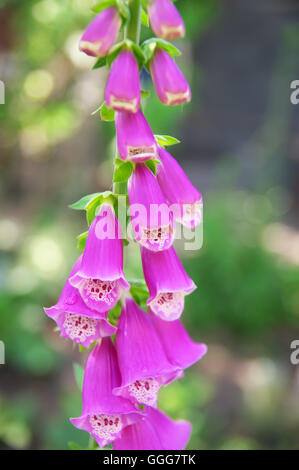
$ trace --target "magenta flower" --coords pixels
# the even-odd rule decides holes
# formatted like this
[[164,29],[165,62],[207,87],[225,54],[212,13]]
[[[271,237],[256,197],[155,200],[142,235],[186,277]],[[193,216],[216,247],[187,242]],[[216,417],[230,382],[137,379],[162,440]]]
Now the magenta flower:
[[71,418],[71,421],[74,426],[91,434],[101,448],[121,436],[122,432],[125,427],[134,423],[141,418],[141,412],[135,408],[130,401],[112,394],[112,389],[120,385],[120,375],[115,348],[110,338],[104,338],[101,342],[97,344],[89,356],[85,368],[83,387],[83,407],[81,416],[77,418]]
[[139,109],[135,114],[126,112],[116,113],[115,120],[117,143],[118,149],[120,156],[123,160],[128,160],[136,162],[142,162],[151,159],[157,158],[157,145],[152,131],[141,110]]
[[107,54],[115,42],[117,38],[121,25],[121,18],[116,7],[110,7],[105,9],[94,18],[85,30],[80,40],[79,45],[80,50],[91,56],[102,57]]
[[164,50],[160,48],[157,48],[150,63],[150,71],[157,95],[161,102],[166,105],[178,105],[191,100],[191,92],[190,87],[180,69],[170,55]]
[[159,146],[159,159],[161,164],[157,166],[157,179],[166,199],[173,209],[175,219],[190,228],[193,228],[201,223],[202,219],[202,197],[200,193],[193,185],[186,175],[181,167],[175,159],[163,148]]
[[190,438],[191,430],[191,425],[189,422],[181,420],[177,421],[173,421],[167,416],[159,410],[150,407],[146,407],[145,410],[146,417],[135,424],[131,426],[126,427],[123,432],[121,437],[114,442],[114,450],[183,450],[186,446]]
[[116,346],[119,364],[122,380],[120,386],[114,389],[113,393],[130,399],[138,403],[152,406],[156,406],[159,388],[164,385],[177,378],[182,376],[182,372],[169,363],[154,327],[150,319],[138,306],[132,299],[127,299],[120,316],[118,328],[116,335]]
[[125,111],[135,113],[139,110],[141,96],[138,64],[132,51],[128,50],[123,50],[113,62],[110,71],[105,91],[105,100],[107,106],[117,111]]
[[[89,347],[93,342],[102,337],[114,334],[116,330],[107,320],[107,313],[99,313],[87,307],[83,301],[77,289],[71,286],[68,279],[57,304],[53,307],[44,309],[46,314],[55,321],[60,329],[60,336],[68,338],[80,344],[85,347]],[[69,277],[72,277],[78,270],[81,264],[81,255],[73,267]]]
[[153,252],[141,247],[142,262],[144,275],[149,291],[149,298],[147,303],[153,312],[164,320],[169,321],[177,320],[182,314],[184,307],[184,299],[185,295],[191,293],[196,287],[194,283],[186,273],[173,247],[167,250],[158,252]]
[[185,28],[183,20],[175,6],[173,4],[171,0],[152,0],[147,7],[148,12],[149,16],[150,24],[156,36],[169,40],[172,40],[181,37],[185,36]]
[[161,320],[157,315],[154,315],[150,310],[149,315],[162,343],[168,359],[173,365],[183,369],[188,368],[202,358],[207,352],[207,346],[202,343],[197,343],[193,342],[182,324],[180,320],[168,321]]
[[72,286],[76,287],[79,291],[83,300],[88,307],[99,312],[106,312],[114,307],[120,296],[122,289],[128,290],[130,286],[125,279],[123,271],[123,245],[120,231],[120,227],[112,206],[108,204],[103,204],[100,209],[99,215],[93,220],[89,230],[81,265],[78,270],[69,280]]
[[166,250],[172,245],[174,238],[174,231],[173,216],[169,208],[165,198],[153,173],[143,164],[137,164],[128,182],[128,191],[130,206],[130,211],[131,219],[136,241],[142,245],[153,251]]

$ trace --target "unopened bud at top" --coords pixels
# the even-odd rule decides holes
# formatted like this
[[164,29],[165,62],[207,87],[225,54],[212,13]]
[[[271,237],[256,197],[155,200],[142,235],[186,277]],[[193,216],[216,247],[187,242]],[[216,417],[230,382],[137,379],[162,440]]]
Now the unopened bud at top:
[[159,37],[169,40],[173,40],[185,36],[185,28],[183,20],[181,16],[176,8],[170,0],[153,0],[148,4],[147,8],[149,16],[150,24],[155,34]]
[[113,7],[109,7],[96,16],[93,20],[87,27],[80,40],[79,49],[88,55],[98,57],[102,57],[106,55],[116,41],[122,22],[119,14],[117,8]]

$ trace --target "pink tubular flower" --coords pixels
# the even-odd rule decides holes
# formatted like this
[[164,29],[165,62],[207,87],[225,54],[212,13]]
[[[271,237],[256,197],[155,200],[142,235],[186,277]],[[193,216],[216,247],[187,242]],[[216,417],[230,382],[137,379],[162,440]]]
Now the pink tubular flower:
[[188,368],[202,358],[202,356],[206,354],[207,350],[207,346],[202,343],[196,343],[192,341],[180,320],[171,321],[171,322],[162,320],[156,315],[149,312],[150,317],[159,336],[169,361],[175,366],[184,369]]
[[191,425],[189,422],[181,420],[177,421],[173,421],[167,416],[159,410],[150,407],[146,407],[145,410],[146,417],[131,426],[126,427],[123,432],[121,437],[114,442],[114,450],[183,450],[186,446],[190,438],[191,430]]
[[135,237],[137,242],[151,250],[155,251],[166,250],[172,245],[174,238],[174,231],[173,216],[169,209],[168,205],[165,198],[153,173],[143,164],[137,164],[129,180],[128,187],[128,191],[130,206],[130,213]]
[[151,159],[155,159],[157,156],[157,144],[151,129],[141,110],[140,109],[135,113],[122,112],[116,113],[115,120],[117,143],[118,149],[120,156],[123,160],[129,160],[135,162],[142,162]]
[[123,50],[113,62],[110,71],[105,91],[105,100],[107,106],[117,111],[125,111],[135,113],[139,110],[140,104],[140,88],[138,64],[132,51],[128,50]]
[[185,28],[183,20],[178,11],[171,1],[172,0],[152,0],[147,7],[150,23],[153,30],[156,35],[157,36],[168,40],[172,40],[181,37],[185,36]]
[[122,240],[120,236],[120,227],[112,206],[108,204],[103,204],[100,209],[99,215],[94,219],[90,227],[83,256],[81,265],[76,273],[70,279],[70,284],[78,289],[85,304],[90,308],[99,312],[106,312],[114,307],[120,296],[122,289],[128,290],[130,286],[125,279],[123,271],[123,247]]
[[157,95],[161,102],[166,105],[176,105],[191,101],[191,92],[190,87],[180,69],[170,55],[164,50],[160,48],[157,48],[150,63],[150,71]]
[[82,36],[79,43],[79,49],[88,55],[98,57],[102,57],[107,54],[115,42],[117,38],[121,25],[121,18],[116,7],[110,7],[105,9],[95,17],[87,27]]
[[[60,335],[70,339],[80,344],[85,347],[89,347],[92,343],[101,337],[109,336],[115,333],[116,329],[107,320],[107,313],[99,313],[89,309],[83,301],[78,291],[67,280],[57,304],[53,307],[44,309],[46,314],[55,321],[60,329]],[[78,270],[81,264],[81,255],[73,267],[69,277],[72,277]]]
[[132,299],[127,299],[125,304],[122,310],[116,335],[116,346],[120,370],[122,379],[121,386],[114,389],[113,393],[130,399],[141,404],[156,406],[158,392],[160,387],[177,378],[182,376],[182,372],[176,367],[172,366],[167,359],[161,343],[149,317],[144,313]]
[[71,418],[72,424],[76,427],[90,433],[101,448],[121,436],[123,429],[127,426],[134,423],[141,418],[141,412],[135,408],[130,401],[112,394],[112,389],[120,384],[120,375],[115,348],[110,338],[104,338],[101,342],[97,344],[89,356],[85,368],[83,387],[83,407],[81,416],[77,418]]
[[186,175],[181,167],[173,157],[163,148],[159,146],[159,159],[161,164],[157,165],[157,179],[166,199],[170,205],[175,207],[174,214],[175,219],[190,228],[193,228],[201,223],[202,219],[202,197],[200,193],[193,185]]
[[147,302],[148,305],[154,313],[164,320],[169,321],[177,320],[181,316],[184,306],[184,299],[185,295],[191,293],[196,287],[194,283],[186,273],[173,247],[166,250],[155,253],[142,247],[141,252],[143,269],[145,280],[149,289],[149,298]]

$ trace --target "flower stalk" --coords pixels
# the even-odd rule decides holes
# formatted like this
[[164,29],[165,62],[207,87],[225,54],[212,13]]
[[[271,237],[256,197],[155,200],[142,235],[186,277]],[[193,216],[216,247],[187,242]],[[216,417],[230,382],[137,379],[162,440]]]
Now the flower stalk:
[[[206,345],[192,341],[180,320],[184,307],[184,297],[197,287],[185,271],[172,245],[175,237],[175,220],[193,229],[201,220],[201,195],[188,179],[181,167],[163,147],[180,142],[171,136],[155,136],[139,102],[144,95],[140,86],[140,72],[144,66],[151,72],[157,95],[164,105],[177,105],[191,100],[190,87],[173,59],[180,51],[166,40],[185,36],[185,27],[182,19],[171,0],[149,0],[145,2],[151,26],[157,37],[147,40],[140,47],[141,13],[141,0],[113,0],[108,8],[103,1],[94,8],[98,14],[85,30],[79,45],[81,51],[99,58],[94,67],[109,66],[109,74],[105,91],[105,102],[98,108],[102,120],[115,121],[116,145],[114,160],[113,191],[86,195],[70,207],[76,210],[85,210],[89,229],[78,237],[78,246],[83,252],[77,260],[67,280],[57,304],[45,310],[46,314],[56,322],[61,335],[91,350],[85,368],[82,395],[82,413],[78,418],[71,418],[72,425],[90,434],[89,448],[113,445],[115,450],[183,450],[190,438],[191,424],[183,420],[173,421],[157,408],[159,389],[184,376],[184,370],[199,360],[207,351]],[[122,237],[127,238],[127,210],[123,221],[119,204],[121,196],[129,205],[132,232],[138,245],[145,279],[129,282],[125,276],[123,266],[124,243]],[[124,27],[124,39],[115,45],[122,22]]]

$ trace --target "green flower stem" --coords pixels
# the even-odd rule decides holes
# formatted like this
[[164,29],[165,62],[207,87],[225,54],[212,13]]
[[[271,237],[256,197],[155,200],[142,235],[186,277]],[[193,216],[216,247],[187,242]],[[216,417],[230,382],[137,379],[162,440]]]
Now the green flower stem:
[[131,15],[130,20],[126,26],[125,31],[125,38],[133,41],[137,44],[139,44],[140,37],[141,17],[141,0],[129,0],[128,4],[129,6]]
[[[130,19],[125,28],[124,36],[125,34],[125,39],[129,39],[133,41],[137,44],[139,44],[141,23],[141,0],[129,0],[128,4],[130,9],[131,14]],[[116,194],[127,194],[127,182],[123,183],[114,183],[113,188],[113,192]],[[115,159],[117,156],[117,149],[116,154]]]

